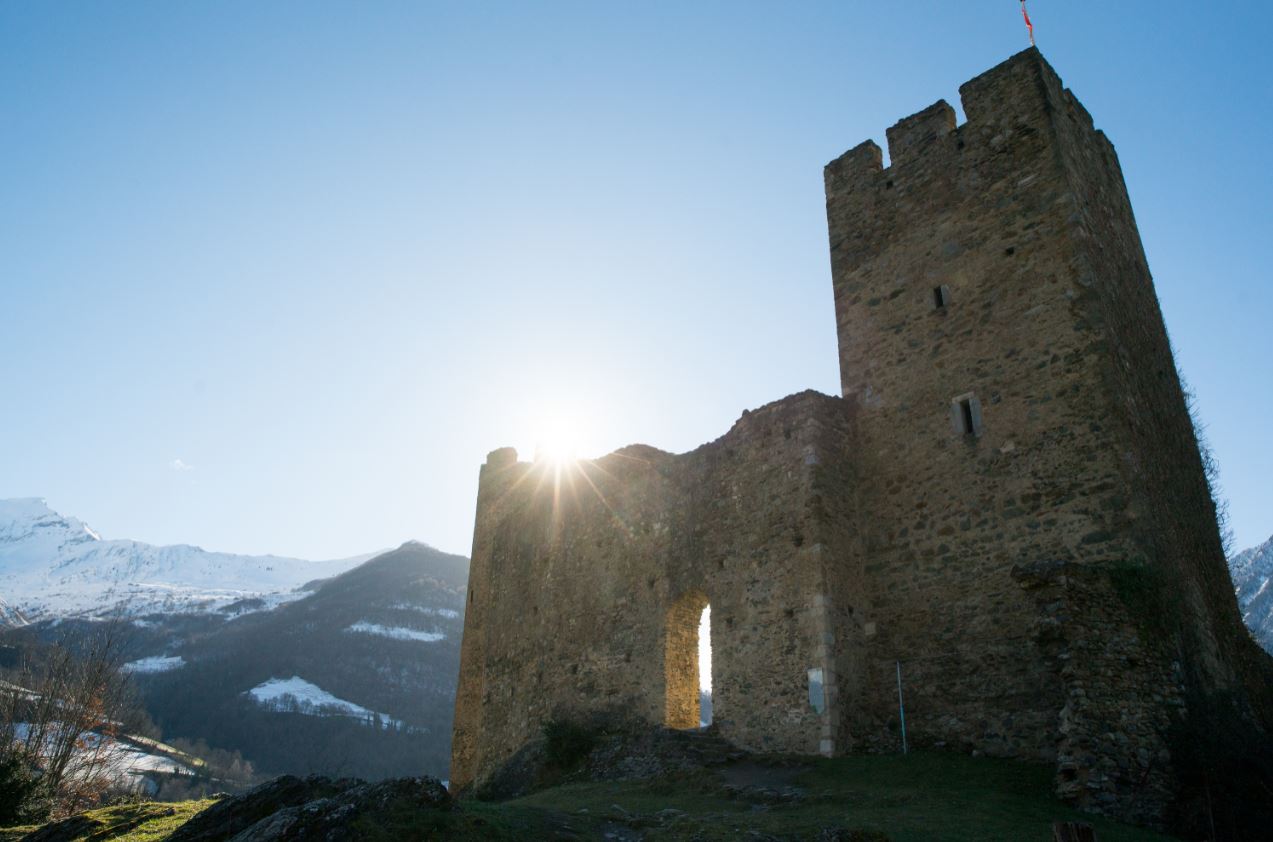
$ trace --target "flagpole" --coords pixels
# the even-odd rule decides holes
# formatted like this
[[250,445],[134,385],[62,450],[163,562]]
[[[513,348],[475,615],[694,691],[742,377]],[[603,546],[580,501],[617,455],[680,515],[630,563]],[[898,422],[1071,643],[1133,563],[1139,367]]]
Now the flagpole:
[[899,705],[899,712],[901,731],[903,755],[908,754],[904,707],[902,688],[902,681],[900,667],[900,660],[896,662],[897,678],[897,685]]

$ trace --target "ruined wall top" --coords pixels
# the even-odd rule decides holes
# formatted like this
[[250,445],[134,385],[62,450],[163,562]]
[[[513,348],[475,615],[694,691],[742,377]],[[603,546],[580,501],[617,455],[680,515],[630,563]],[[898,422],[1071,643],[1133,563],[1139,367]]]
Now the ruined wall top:
[[505,467],[514,464],[518,461],[518,454],[515,448],[511,447],[502,447],[489,452],[486,459],[485,465],[494,468]]

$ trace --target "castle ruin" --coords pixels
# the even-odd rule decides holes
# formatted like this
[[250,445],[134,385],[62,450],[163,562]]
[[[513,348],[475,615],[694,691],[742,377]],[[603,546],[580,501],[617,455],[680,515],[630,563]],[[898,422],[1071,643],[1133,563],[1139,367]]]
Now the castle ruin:
[[710,603],[714,726],[722,737],[750,750],[831,755],[899,750],[898,671],[905,689],[909,744],[1053,763],[1060,797],[1132,819],[1159,816],[1177,784],[1169,732],[1186,711],[1191,689],[1240,689],[1247,644],[1230,584],[1207,480],[1114,147],[1033,47],[961,86],[965,124],[943,100],[888,129],[890,167],[870,140],[847,152],[824,169],[842,396],[803,392],[748,412],[721,438],[679,456],[639,445],[559,469],[496,449],[481,470],[451,769],[454,787],[481,782],[555,718],[615,710],[674,729],[698,726],[697,624]]

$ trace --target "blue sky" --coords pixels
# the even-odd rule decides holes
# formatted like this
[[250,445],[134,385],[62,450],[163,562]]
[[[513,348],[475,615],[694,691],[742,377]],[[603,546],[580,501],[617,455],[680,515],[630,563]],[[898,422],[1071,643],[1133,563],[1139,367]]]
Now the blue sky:
[[[0,496],[40,496],[109,536],[311,557],[337,557],[417,539],[468,554],[479,464],[498,445],[530,451],[548,416],[569,418],[587,456],[639,441],[680,452],[721,435],[742,411],[807,387],[834,394],[838,385],[821,173],[827,160],[941,97],[957,103],[957,85],[1026,46],[1017,2],[833,3],[0,3]],[[1195,389],[1222,471],[1240,547],[1273,533],[1273,369],[1269,141],[1273,134],[1273,88],[1263,35],[1273,28],[1268,4],[1049,2],[1030,3],[1041,49],[1117,146],[1179,363]]]

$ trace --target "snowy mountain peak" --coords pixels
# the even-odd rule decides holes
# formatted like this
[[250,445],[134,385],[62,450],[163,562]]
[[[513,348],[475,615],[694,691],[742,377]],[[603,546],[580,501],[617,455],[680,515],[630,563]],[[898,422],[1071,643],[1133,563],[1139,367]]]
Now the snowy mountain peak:
[[0,599],[7,603],[6,609],[32,620],[47,616],[95,616],[123,611],[132,614],[213,610],[240,600],[290,592],[311,581],[335,576],[360,564],[374,554],[339,560],[318,562],[274,556],[250,556],[210,552],[191,545],[157,546],[126,540],[105,540],[80,520],[57,513],[41,498],[0,499]]
[[101,536],[78,519],[63,516],[49,507],[43,498],[17,498],[0,500],[0,543],[22,540],[38,535],[47,540],[75,543],[101,540]]
[[48,515],[57,515],[49,506],[44,498],[32,497],[30,498],[20,498],[0,499],[0,524],[6,520],[21,518],[36,518]]
[[1243,618],[1258,642],[1269,652],[1273,654],[1273,536],[1268,541],[1237,554],[1229,562],[1230,571],[1239,605]]
[[1244,578],[1254,574],[1262,574],[1266,576],[1273,574],[1273,537],[1270,537],[1266,542],[1236,554],[1230,562],[1230,568],[1233,573],[1235,580],[1240,576]]

